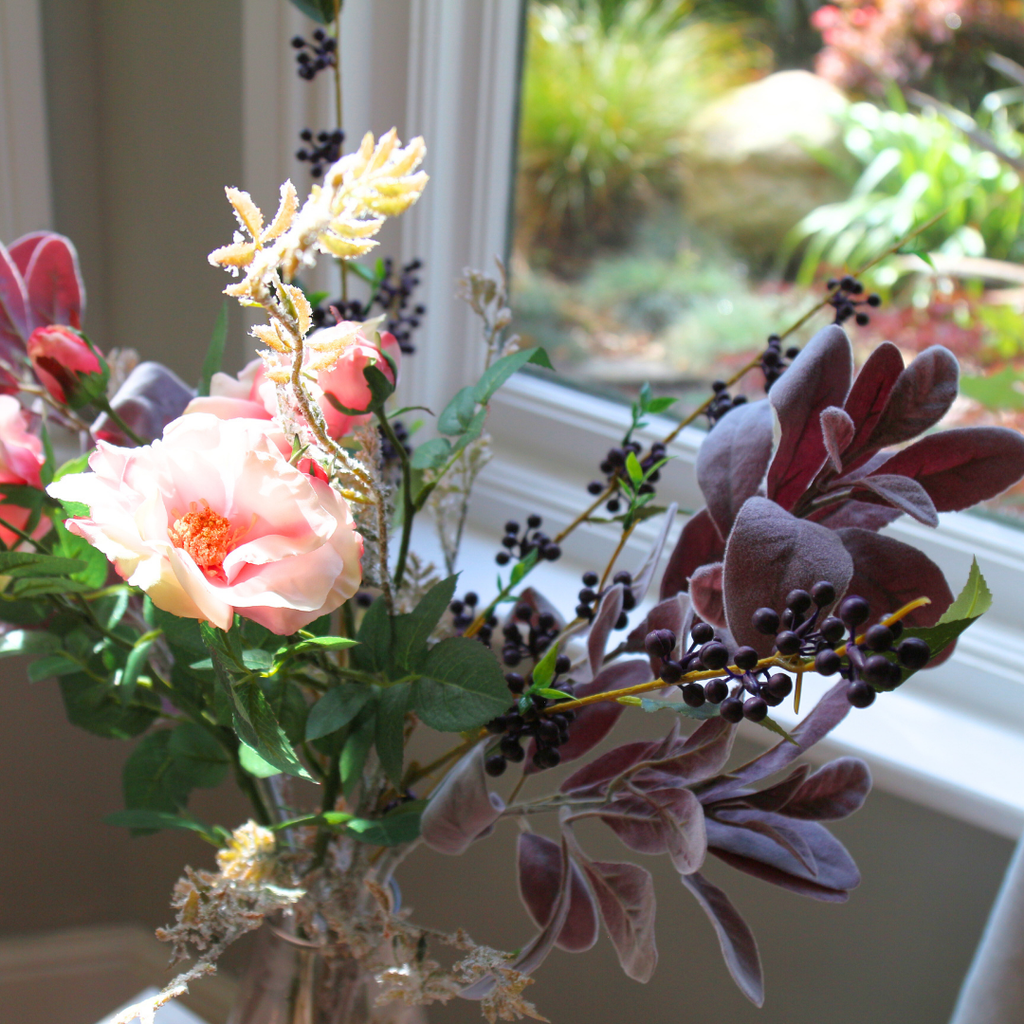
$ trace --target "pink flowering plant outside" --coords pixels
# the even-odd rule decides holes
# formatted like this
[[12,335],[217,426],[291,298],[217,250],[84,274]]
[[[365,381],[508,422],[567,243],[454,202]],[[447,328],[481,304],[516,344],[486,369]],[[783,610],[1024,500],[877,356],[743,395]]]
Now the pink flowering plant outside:
[[[125,808],[107,819],[140,835],[164,828],[190,829],[217,848],[217,870],[187,870],[171,898],[177,920],[159,933],[185,967],[163,992],[117,1018],[142,1020],[215,967],[222,950],[250,930],[292,951],[294,975],[272,1014],[262,974],[245,982],[234,1021],[317,1024],[421,1018],[419,1007],[459,997],[478,1001],[487,1020],[543,1019],[523,993],[551,949],[586,952],[605,930],[628,977],[645,983],[656,969],[655,892],[642,856],[666,855],[715,928],[729,972],[752,1003],[765,999],[757,944],[735,906],[700,870],[710,853],[736,869],[810,898],[842,903],[860,880],[855,863],[823,823],[855,813],[871,789],[867,766],[848,756],[812,771],[800,757],[848,715],[942,658],[991,600],[976,566],[956,599],[941,571],[924,553],[879,531],[902,514],[934,527],[940,514],[991,499],[1024,476],[1024,439],[1011,430],[984,427],[932,432],[957,395],[958,363],[945,348],[929,348],[906,367],[895,345],[881,344],[857,374],[844,326],[864,299],[854,276],[832,282],[820,307],[833,318],[800,352],[772,334],[763,352],[648,450],[632,434],[672,402],[642,390],[623,442],[608,452],[587,508],[555,537],[536,516],[505,527],[494,594],[460,593],[455,565],[473,479],[488,459],[487,404],[510,375],[547,357],[509,337],[504,281],[469,272],[461,291],[483,322],[488,361],[480,381],[457,392],[414,448],[393,399],[400,374],[415,372],[410,335],[425,311],[409,304],[417,266],[366,265],[382,223],[413,205],[426,185],[422,139],[402,145],[393,131],[344,155],[334,134],[317,149],[321,181],[303,203],[289,181],[269,222],[244,191],[226,189],[240,229],[209,261],[235,275],[225,293],[264,312],[258,358],[234,377],[219,370],[225,324],[220,321],[196,390],[161,365],[99,350],[82,332],[84,293],[71,241],[46,232],[0,247],[0,655],[29,654],[31,680],[57,679],[70,721],[100,736],[136,740],[124,766]],[[514,843],[521,898],[537,930],[511,954],[432,929],[399,905],[392,873],[417,846],[473,857],[492,832]],[[575,609],[556,609],[526,579],[573,530],[590,521],[614,522],[622,540],[609,564],[587,570]],[[666,445],[699,414],[711,425],[696,465],[707,506],[690,514],[671,546],[676,508],[656,505],[656,484],[673,472]],[[189,794],[231,775],[253,806],[249,822],[208,825],[188,813]],[[320,255],[369,284],[368,302],[309,295],[301,281]],[[770,715],[813,671],[836,682],[788,733]],[[437,521],[448,574],[438,572],[409,549],[413,521],[427,509]],[[623,861],[594,860],[575,832],[582,819],[599,819],[625,846]],[[772,746],[744,765],[730,759],[742,720],[770,729]],[[644,519],[660,520],[655,545],[638,567],[619,566],[623,544]],[[605,742],[623,713],[672,723],[624,746]],[[763,372],[767,398],[750,402],[728,389],[747,372]],[[329,33],[295,47],[336,69]],[[448,736],[427,760],[416,745],[424,731]],[[60,465],[54,451],[73,442],[82,450]]]

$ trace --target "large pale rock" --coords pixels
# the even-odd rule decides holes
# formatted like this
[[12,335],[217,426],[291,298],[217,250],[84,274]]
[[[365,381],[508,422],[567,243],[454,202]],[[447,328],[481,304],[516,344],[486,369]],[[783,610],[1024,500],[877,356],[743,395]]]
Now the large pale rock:
[[776,73],[731,91],[704,109],[692,122],[687,141],[684,173],[688,214],[694,222],[723,235],[745,249],[762,256],[773,254],[787,231],[815,207],[846,197],[848,186],[811,154],[826,153],[840,164],[851,161],[842,144],[843,118],[849,103],[837,88],[810,72],[795,70]]

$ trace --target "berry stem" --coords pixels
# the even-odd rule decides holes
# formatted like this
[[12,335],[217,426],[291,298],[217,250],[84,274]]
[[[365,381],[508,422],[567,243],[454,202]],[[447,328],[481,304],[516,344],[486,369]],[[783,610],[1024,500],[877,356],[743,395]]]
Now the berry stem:
[[610,575],[619,556],[624,548],[625,544],[638,523],[634,522],[630,527],[623,532],[616,548],[603,573],[599,586],[599,592],[604,590],[606,582]]

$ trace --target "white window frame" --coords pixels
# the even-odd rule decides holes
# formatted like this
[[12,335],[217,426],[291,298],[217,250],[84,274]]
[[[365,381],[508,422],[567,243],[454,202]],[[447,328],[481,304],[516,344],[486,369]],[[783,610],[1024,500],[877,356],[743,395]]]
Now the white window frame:
[[51,198],[44,81],[41,18],[38,0],[0,0],[0,240],[6,244],[28,232],[49,228],[51,224]]
[[[466,266],[489,268],[506,247],[517,103],[522,6],[513,0],[346,0],[342,47],[347,96],[346,125],[384,130],[397,122],[403,137],[424,134],[429,149],[425,167],[433,177],[422,200],[403,217],[387,248],[405,259],[424,258],[423,300],[428,307],[412,379],[403,384],[403,401],[440,410],[457,389],[478,377],[484,356],[472,312],[453,299],[454,281]],[[996,600],[992,611],[964,635],[950,661],[880,700],[873,711],[850,714],[821,752],[853,751],[868,759],[879,782],[893,792],[1015,838],[1024,830],[1024,790],[1016,783],[1024,749],[1024,533],[972,514],[944,514],[936,531],[902,520],[890,527],[892,535],[920,547],[942,567],[955,591],[965,581],[972,556],[976,556]],[[606,450],[620,440],[629,418],[625,407],[528,374],[517,374],[494,398],[488,425],[496,456],[477,484],[470,525],[481,533],[466,575],[486,583],[492,576],[496,524],[538,511],[552,533],[562,528],[586,505],[585,487]],[[311,27],[283,0],[276,11],[263,0],[245,0],[246,64],[246,174],[253,190],[269,194],[298,166],[289,158],[298,130],[319,102],[293,74],[286,38]],[[544,567],[541,585],[570,593],[580,568],[603,564],[617,541],[613,527],[587,526],[570,535],[559,567]],[[703,434],[688,427],[674,441],[658,495],[691,510],[703,505],[695,474],[695,459]],[[365,54],[387,65],[389,81],[404,79],[405,107],[396,113],[394,99],[366,86]],[[621,563],[639,561],[657,526],[644,523],[628,544]],[[274,80],[279,88],[276,149],[265,112]],[[650,442],[673,428],[669,420],[656,420],[638,436]],[[282,154],[289,166],[262,160],[266,153]]]

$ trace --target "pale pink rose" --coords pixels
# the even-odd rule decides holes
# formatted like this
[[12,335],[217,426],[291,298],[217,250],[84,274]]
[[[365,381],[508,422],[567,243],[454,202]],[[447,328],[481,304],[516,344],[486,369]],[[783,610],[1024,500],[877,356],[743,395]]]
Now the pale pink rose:
[[236,378],[221,372],[212,375],[209,396],[193,398],[183,413],[209,412],[221,419],[243,418],[271,419],[276,412],[276,400],[274,384],[267,379],[263,359],[257,358],[246,365]]
[[361,577],[362,538],[355,529],[348,504],[326,483],[289,464],[286,446],[267,421],[240,418],[223,420],[209,413],[194,413],[172,421],[154,444],[128,450],[100,442],[89,461],[92,472],[64,477],[47,490],[56,497],[88,504],[90,516],[68,520],[67,527],[105,553],[123,578],[147,592],[156,606],[181,617],[206,620],[226,631],[237,613],[285,636],[336,609],[357,591]]
[[346,348],[336,364],[318,374],[317,383],[324,395],[319,400],[329,435],[338,438],[346,436],[354,427],[369,422],[371,415],[355,416],[341,412],[327,396],[332,395],[343,407],[358,410],[367,409],[372,397],[363,372],[365,367],[375,364],[393,385],[396,375],[382,353],[386,354],[398,369],[400,362],[400,347],[394,336],[387,331],[379,335],[380,347],[373,341],[361,337]]
[[[40,468],[45,461],[41,440],[29,431],[27,418],[18,401],[9,395],[0,395],[0,483],[41,487]],[[5,502],[0,502],[0,539],[8,548],[21,542],[18,535],[3,525],[7,523],[24,532],[30,517],[30,510]],[[35,532],[36,537],[42,536],[50,526],[49,521],[44,518]]]

